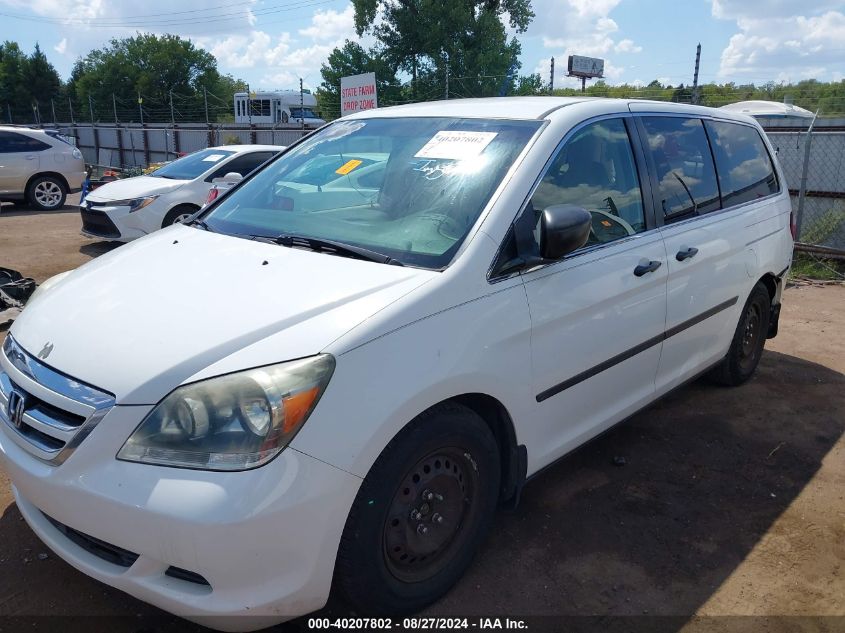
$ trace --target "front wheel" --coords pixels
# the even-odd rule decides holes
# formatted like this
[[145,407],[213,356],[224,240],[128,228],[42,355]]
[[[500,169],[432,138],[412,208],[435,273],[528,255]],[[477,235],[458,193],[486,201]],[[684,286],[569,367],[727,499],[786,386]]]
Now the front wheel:
[[727,355],[720,364],[711,371],[710,378],[716,383],[728,386],[738,386],[747,381],[755,371],[761,357],[768,331],[771,312],[771,301],[767,288],[761,283],[757,283],[752,290],[743,310]]
[[348,600],[363,614],[399,615],[416,612],[444,595],[464,573],[489,528],[497,505],[500,471],[497,443],[488,426],[474,411],[460,405],[451,403],[436,406],[418,417],[388,444],[364,480],[348,517],[341,540],[336,569],[336,581]]
[[173,224],[179,223],[183,223],[196,213],[198,209],[195,207],[188,205],[178,205],[168,212],[162,222],[162,228],[165,228]]

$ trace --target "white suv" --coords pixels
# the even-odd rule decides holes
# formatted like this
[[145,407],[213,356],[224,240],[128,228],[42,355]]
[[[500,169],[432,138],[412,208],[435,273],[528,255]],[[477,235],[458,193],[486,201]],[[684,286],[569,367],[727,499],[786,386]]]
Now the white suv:
[[0,126],[0,201],[10,201],[20,205],[28,204],[40,210],[53,210],[64,206],[67,194],[79,192],[86,175],[84,162],[81,152],[56,131],[4,126]]
[[776,334],[781,294],[792,251],[790,199],[773,151],[754,119],[704,107],[640,101],[542,97],[447,101],[371,110],[340,119],[306,137],[213,203],[191,223],[166,229],[42,285],[9,333],[0,360],[0,451],[24,519],[53,550],[83,572],[173,613],[228,630],[254,629],[323,607],[333,581],[363,616],[411,613],[438,599],[462,576],[501,505],[515,503],[526,480],[591,438],[704,371],[720,384],[739,385],[753,376],[767,338]]

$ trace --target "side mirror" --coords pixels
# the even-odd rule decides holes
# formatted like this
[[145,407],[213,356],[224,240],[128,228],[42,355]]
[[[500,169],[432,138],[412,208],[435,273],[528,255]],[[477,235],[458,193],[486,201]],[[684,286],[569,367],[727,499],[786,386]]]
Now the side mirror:
[[243,177],[240,173],[236,172],[228,172],[225,176],[212,179],[212,184],[221,183],[236,183],[243,179]]
[[581,247],[587,242],[592,224],[592,215],[587,210],[573,205],[566,204],[562,205],[552,205],[542,211],[540,221],[540,254],[542,258],[550,260],[557,260]]

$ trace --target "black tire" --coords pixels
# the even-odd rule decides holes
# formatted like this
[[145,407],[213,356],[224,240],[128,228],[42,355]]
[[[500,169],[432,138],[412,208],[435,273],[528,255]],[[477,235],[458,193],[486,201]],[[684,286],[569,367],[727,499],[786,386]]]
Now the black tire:
[[336,566],[336,584],[347,599],[361,613],[369,615],[401,615],[416,612],[444,595],[464,573],[488,531],[497,505],[500,474],[499,455],[496,441],[488,426],[475,412],[459,404],[451,403],[437,406],[420,415],[391,441],[378,458],[363,482],[350,512],[342,535]]
[[747,381],[754,373],[761,357],[768,331],[771,312],[771,301],[767,288],[761,283],[757,283],[752,290],[740,316],[728,353],[721,363],[710,372],[709,377],[715,383],[727,386],[738,386]]
[[28,203],[37,210],[47,211],[61,209],[65,204],[67,193],[67,189],[63,181],[51,176],[41,176],[33,180],[29,185],[27,189],[26,196]]
[[162,222],[162,228],[168,227],[176,222],[181,217],[188,215],[192,215],[198,211],[198,208],[191,205],[178,205],[169,211],[165,216]]

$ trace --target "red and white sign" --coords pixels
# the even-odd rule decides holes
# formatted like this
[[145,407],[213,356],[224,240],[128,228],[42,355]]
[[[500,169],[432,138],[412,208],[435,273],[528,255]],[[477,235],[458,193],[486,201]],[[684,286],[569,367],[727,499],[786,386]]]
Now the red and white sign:
[[341,116],[365,110],[378,108],[375,73],[365,73],[357,75],[344,77],[341,78]]

